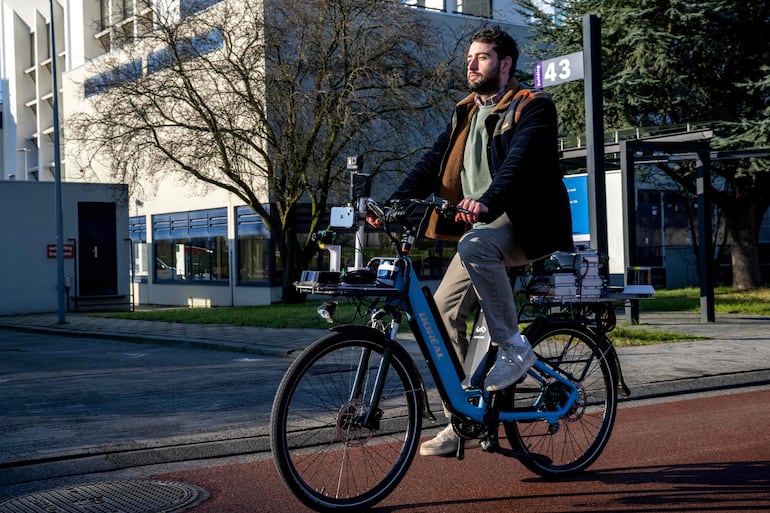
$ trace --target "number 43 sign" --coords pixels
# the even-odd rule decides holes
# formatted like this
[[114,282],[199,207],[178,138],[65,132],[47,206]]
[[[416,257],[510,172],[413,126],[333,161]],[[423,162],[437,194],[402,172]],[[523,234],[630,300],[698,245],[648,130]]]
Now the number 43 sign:
[[583,61],[583,52],[578,52],[538,62],[535,66],[534,73],[534,84],[535,88],[541,88],[584,78]]

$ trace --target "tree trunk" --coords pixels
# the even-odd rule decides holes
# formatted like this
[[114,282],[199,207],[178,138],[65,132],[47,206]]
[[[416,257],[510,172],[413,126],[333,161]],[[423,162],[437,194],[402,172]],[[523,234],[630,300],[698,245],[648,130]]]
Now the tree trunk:
[[304,303],[306,299],[306,295],[297,291],[293,284],[300,278],[303,267],[302,251],[299,246],[293,227],[283,230],[283,238],[280,248],[281,257],[283,264],[283,271],[281,283],[282,287],[282,302],[288,304]]
[[753,229],[749,226],[735,226],[734,222],[728,222],[727,226],[730,239],[733,286],[733,290],[749,290],[761,287],[763,283],[760,268],[760,257],[758,241]]

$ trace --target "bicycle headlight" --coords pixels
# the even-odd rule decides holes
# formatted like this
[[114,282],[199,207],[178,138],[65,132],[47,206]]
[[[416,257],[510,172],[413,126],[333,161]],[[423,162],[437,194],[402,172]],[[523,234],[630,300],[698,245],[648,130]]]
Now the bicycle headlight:
[[331,301],[326,301],[317,308],[317,312],[321,318],[325,319],[329,324],[334,323],[334,315],[337,306],[337,302]]

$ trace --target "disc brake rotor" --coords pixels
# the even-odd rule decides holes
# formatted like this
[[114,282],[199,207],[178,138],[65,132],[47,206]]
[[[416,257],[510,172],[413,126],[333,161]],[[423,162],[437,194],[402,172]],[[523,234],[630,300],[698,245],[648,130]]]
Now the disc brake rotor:
[[368,409],[367,405],[363,402],[356,399],[344,404],[339,411],[336,425],[337,435],[340,442],[349,447],[355,447],[365,445],[372,436],[373,431],[363,425],[364,417]]

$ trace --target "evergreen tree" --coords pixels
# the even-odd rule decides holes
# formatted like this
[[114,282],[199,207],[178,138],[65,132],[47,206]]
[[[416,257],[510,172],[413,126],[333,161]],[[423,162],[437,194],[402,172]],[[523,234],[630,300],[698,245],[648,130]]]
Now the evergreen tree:
[[[548,58],[582,49],[582,16],[588,13],[599,15],[602,23],[602,60],[606,130],[640,127],[669,127],[673,125],[706,124],[715,131],[710,145],[724,156],[731,150],[770,148],[770,80],[768,76],[770,57],[770,1],[735,2],[731,0],[636,0],[596,1],[590,0],[554,1],[546,4],[553,12],[542,12],[531,0],[516,0],[522,10],[530,15],[535,33],[530,51],[539,58]],[[723,213],[731,251],[734,289],[751,289],[762,285],[759,252],[759,231],[764,214],[770,205],[770,164],[767,157],[712,160],[714,200]],[[563,135],[578,134],[585,130],[582,82],[571,82],[549,90],[559,106]],[[695,172],[691,162],[661,165],[659,169],[692,195],[696,192]]]

